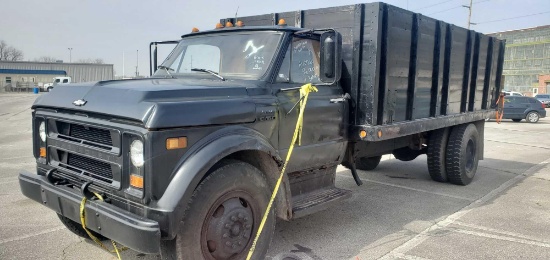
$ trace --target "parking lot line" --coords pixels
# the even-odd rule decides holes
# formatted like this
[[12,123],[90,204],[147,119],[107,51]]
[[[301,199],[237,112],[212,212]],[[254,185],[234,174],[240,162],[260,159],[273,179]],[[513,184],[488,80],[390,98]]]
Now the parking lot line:
[[437,230],[445,228],[457,221],[472,210],[484,204],[493,199],[503,191],[518,183],[529,176],[531,176],[550,162],[550,158],[529,168],[524,174],[518,175],[504,183],[481,198],[475,201],[458,211],[424,230],[410,240],[395,248],[379,259],[385,260],[394,258],[399,254],[404,254],[421,244],[426,240],[431,237],[429,234]]
[[66,228],[63,226],[59,226],[59,227],[47,229],[36,233],[20,236],[7,239],[3,240],[0,240],[0,245],[7,243],[25,239],[41,235],[58,231]]
[[530,245],[543,247],[550,248],[550,244],[546,243],[542,241],[538,240],[535,241],[507,236],[501,235],[491,234],[483,232],[474,231],[451,227],[440,228],[446,230],[453,232],[482,237],[506,241],[518,243]]
[[550,149],[550,147],[543,146],[539,146],[526,144],[519,143],[509,142],[498,140],[485,139],[485,141],[495,142],[500,143],[516,145],[520,146],[536,148],[546,149]]
[[[367,182],[398,188],[409,190],[426,193],[441,196],[457,199],[462,200],[473,202],[474,200],[464,197],[447,194],[420,189],[405,186],[399,185],[383,182],[373,180],[359,177],[362,181]],[[351,175],[339,174],[339,176],[347,178],[353,178]]]

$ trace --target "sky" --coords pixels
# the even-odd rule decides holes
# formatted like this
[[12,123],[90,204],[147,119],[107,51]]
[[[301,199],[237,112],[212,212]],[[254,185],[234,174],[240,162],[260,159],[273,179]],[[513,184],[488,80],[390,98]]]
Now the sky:
[[[370,2],[366,0],[312,0],[308,1],[292,0],[178,0],[149,1],[141,0],[55,0],[51,1],[37,0],[1,0],[0,15],[0,39],[23,51],[25,60],[33,60],[42,56],[49,56],[69,62],[70,52],[67,48],[72,48],[72,60],[102,58],[106,63],[114,64],[115,75],[122,75],[124,62],[124,74],[129,77],[135,74],[137,64],[140,75],[149,75],[149,43],[155,41],[179,39],[181,35],[191,32],[193,26],[203,30],[213,29],[220,18],[234,17],[238,8],[238,16],[246,16],[279,12],[302,10]],[[484,33],[526,28],[550,24],[550,0],[473,0],[471,23],[477,23],[471,29]],[[461,5],[469,5],[470,0],[387,0],[386,3],[413,11],[463,27],[467,27],[468,9]],[[170,52],[167,47],[159,53],[159,63]]]

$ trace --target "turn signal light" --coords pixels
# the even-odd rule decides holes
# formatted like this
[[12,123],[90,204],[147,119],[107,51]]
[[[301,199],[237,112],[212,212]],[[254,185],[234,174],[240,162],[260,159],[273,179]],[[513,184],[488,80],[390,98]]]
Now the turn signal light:
[[186,148],[187,146],[187,138],[185,137],[177,137],[175,138],[170,138],[166,139],[166,149],[169,150]]
[[136,174],[131,174],[130,177],[130,184],[131,186],[136,188],[143,189],[143,176],[135,175]]
[[46,157],[46,148],[44,147],[40,147],[39,152],[40,157]]
[[367,132],[365,130],[361,130],[359,135],[360,135],[361,138],[365,138],[367,136]]

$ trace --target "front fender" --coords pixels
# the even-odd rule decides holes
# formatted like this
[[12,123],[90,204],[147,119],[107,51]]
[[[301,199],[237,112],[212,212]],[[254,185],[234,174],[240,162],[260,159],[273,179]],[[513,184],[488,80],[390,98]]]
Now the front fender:
[[[250,150],[263,152],[269,155],[277,161],[281,161],[280,157],[277,152],[263,136],[255,130],[243,127],[236,126],[223,129],[213,133],[204,138],[193,146],[182,158],[173,173],[171,180],[162,197],[157,201],[153,207],[158,211],[165,213],[162,219],[158,219],[165,233],[167,239],[174,238],[179,222],[182,220],[185,210],[194,190],[209,170],[218,162],[229,155],[237,152]],[[288,180],[285,180],[279,193],[286,198],[286,191],[289,190],[288,184]]]

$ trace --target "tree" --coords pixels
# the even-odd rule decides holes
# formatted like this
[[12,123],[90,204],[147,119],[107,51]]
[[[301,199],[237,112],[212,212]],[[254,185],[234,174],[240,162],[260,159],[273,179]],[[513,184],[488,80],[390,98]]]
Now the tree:
[[23,52],[13,47],[8,45],[4,40],[0,41],[0,60],[11,61],[19,61],[23,59]]
[[41,62],[56,62],[58,59],[54,57],[48,56],[42,56],[42,57],[35,59],[34,60],[34,61]]

